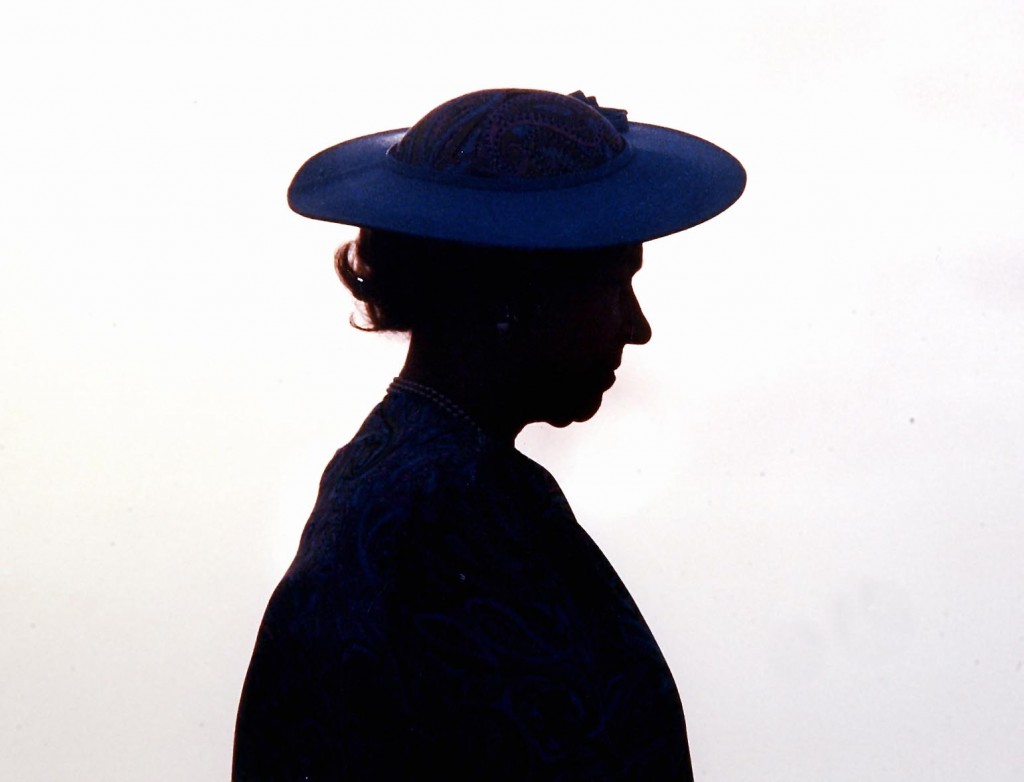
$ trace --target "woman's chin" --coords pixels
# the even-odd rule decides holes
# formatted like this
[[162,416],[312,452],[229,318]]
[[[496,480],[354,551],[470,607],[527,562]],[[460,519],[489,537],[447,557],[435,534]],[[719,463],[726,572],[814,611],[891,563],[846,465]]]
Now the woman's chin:
[[546,423],[558,428],[563,428],[575,423],[581,423],[589,420],[594,417],[602,405],[604,391],[592,395],[586,400],[576,400],[575,404],[568,406],[564,409],[550,415],[544,419]]

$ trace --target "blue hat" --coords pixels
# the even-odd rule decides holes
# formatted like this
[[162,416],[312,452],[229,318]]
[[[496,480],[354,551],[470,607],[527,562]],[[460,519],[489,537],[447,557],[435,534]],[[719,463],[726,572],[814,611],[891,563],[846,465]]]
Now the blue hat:
[[569,96],[536,90],[502,89],[473,92],[442,104],[410,128],[379,133],[347,141],[320,152],[302,166],[288,190],[289,206],[301,215],[317,219],[444,240],[499,247],[534,249],[579,249],[638,243],[690,228],[725,210],[743,193],[746,173],[735,157],[707,141],[676,130],[628,121],[625,111],[601,107],[580,92]]

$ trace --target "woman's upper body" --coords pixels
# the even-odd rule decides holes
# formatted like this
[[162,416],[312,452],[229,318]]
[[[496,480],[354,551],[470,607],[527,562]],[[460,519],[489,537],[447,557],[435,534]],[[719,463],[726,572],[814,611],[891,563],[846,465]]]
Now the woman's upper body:
[[400,376],[352,442],[329,463],[296,557],[268,605],[240,702],[234,758],[234,782],[326,781],[441,777],[450,780],[690,780],[692,775],[682,710],[670,672],[639,611],[610,565],[576,521],[553,478],[514,449],[515,437],[531,421],[563,426],[593,417],[614,380],[625,346],[647,343],[652,333],[633,292],[632,279],[642,261],[642,242],[695,225],[728,207],[743,190],[743,167],[715,145],[677,131],[629,122],[622,111],[600,109],[591,98],[521,90],[492,90],[463,96],[432,111],[410,129],[357,138],[320,153],[303,166],[288,192],[292,208],[306,216],[361,226],[360,237],[335,256],[339,275],[365,309],[372,330],[408,331],[411,346]]
[[481,431],[468,417],[421,387],[398,380],[349,445],[339,451],[326,470],[296,558],[271,600],[262,624],[239,710],[234,775],[235,781],[445,778],[457,780],[688,780],[692,777],[682,710],[672,676],[642,616],[609,563],[577,523],[554,479],[536,463]]

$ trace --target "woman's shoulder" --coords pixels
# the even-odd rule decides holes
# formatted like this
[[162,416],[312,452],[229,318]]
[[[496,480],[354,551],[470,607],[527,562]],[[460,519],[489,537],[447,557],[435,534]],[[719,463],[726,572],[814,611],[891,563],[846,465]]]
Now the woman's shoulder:
[[375,562],[386,563],[386,552],[397,545],[409,545],[436,532],[439,526],[458,526],[486,516],[501,515],[529,500],[532,464],[512,448],[498,447],[469,422],[459,420],[427,401],[391,393],[370,414],[354,438],[334,455],[323,473],[315,506],[304,531],[296,566],[323,567],[340,557],[371,551]]
[[382,500],[394,505],[406,502],[457,502],[461,499],[479,502],[512,494],[522,498],[537,494],[561,494],[557,484],[546,470],[510,446],[493,440],[467,419],[431,402],[410,394],[390,393],[367,418],[354,438],[336,453],[326,468],[321,482],[319,502],[346,506],[349,511],[369,507]]
[[377,481],[400,481],[422,474],[436,473],[443,466],[447,472],[472,463],[485,449],[486,441],[470,422],[460,420],[427,401],[409,395],[389,393],[370,413],[352,440],[337,452],[325,472],[325,480],[344,481],[364,480]]
[[528,553],[538,548],[538,536],[575,522],[559,487],[544,469],[511,447],[493,442],[471,427],[445,420],[443,410],[396,409],[386,401],[372,413],[353,441],[337,453],[325,471],[316,505],[307,523],[290,575],[310,584],[345,581],[350,595],[360,592],[361,583],[369,593],[388,592],[412,573],[418,581],[424,568],[446,567],[452,558],[497,563],[513,558],[528,559]]

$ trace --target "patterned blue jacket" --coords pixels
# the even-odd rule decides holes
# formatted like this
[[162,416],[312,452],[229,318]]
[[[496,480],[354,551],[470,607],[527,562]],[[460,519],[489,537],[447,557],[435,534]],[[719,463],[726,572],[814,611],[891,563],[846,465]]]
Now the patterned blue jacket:
[[610,564],[576,521],[558,485],[546,471],[513,448],[496,442],[435,402],[404,389],[392,388],[349,445],[341,449],[327,467],[295,560],[271,598],[260,629],[238,712],[233,775],[235,782],[438,779],[451,780],[692,780],[682,707],[670,671],[641,614]]

